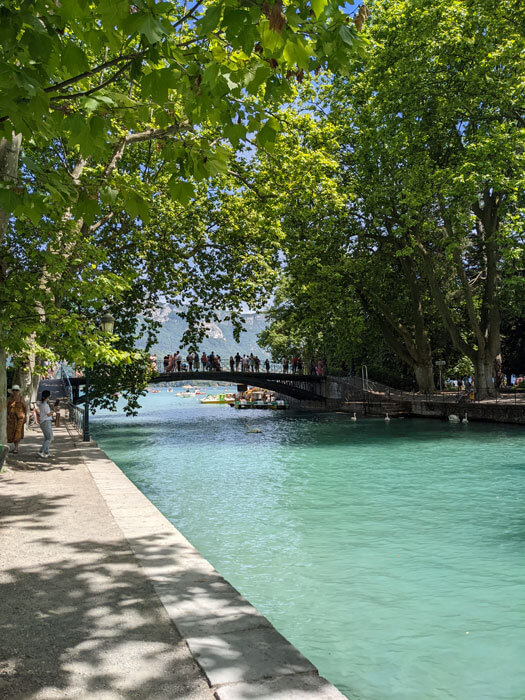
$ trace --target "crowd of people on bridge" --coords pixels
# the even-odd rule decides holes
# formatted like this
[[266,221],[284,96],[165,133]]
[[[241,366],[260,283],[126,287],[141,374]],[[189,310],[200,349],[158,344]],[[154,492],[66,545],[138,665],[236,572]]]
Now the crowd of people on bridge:
[[200,356],[198,352],[191,351],[185,355],[179,350],[172,354],[167,354],[163,357],[162,365],[158,367],[158,360],[157,355],[150,355],[151,370],[160,371],[166,374],[180,372],[207,371],[207,372],[218,371],[245,372],[281,372],[285,374],[307,374],[321,376],[326,375],[326,362],[322,360],[311,360],[307,369],[301,356],[293,355],[290,359],[287,355],[279,362],[270,362],[269,358],[262,360],[252,353],[241,355],[238,351],[235,356],[231,355],[227,363],[223,363],[221,356],[211,351],[208,355],[204,350]]

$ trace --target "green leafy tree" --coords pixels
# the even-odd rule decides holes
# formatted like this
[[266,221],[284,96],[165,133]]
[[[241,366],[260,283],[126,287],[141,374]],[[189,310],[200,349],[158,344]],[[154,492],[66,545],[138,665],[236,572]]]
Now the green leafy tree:
[[[275,108],[293,95],[293,80],[320,66],[342,71],[360,45],[355,31],[335,1],[298,2],[287,5],[232,2],[163,3],[68,0],[52,6],[40,0],[13,0],[0,7],[0,130],[0,244],[1,248],[0,291],[4,303],[0,320],[0,442],[4,436],[6,354],[47,352],[89,364],[94,361],[121,362],[127,358],[88,321],[104,306],[123,298],[137,281],[132,272],[120,277],[105,270],[105,252],[96,249],[92,233],[104,228],[115,212],[124,209],[131,218],[147,223],[150,216],[150,202],[134,177],[123,177],[118,165],[127,152],[143,144],[157,144],[170,164],[169,193],[184,205],[194,196],[195,183],[225,170],[229,156],[228,142],[234,149],[251,134],[259,147],[274,142],[281,123]],[[24,247],[16,235],[7,233],[14,221],[15,234],[32,225],[36,231],[34,245],[21,266],[15,254]],[[68,303],[62,303],[59,288],[74,278],[78,277]],[[74,296],[83,298],[82,311],[71,312]],[[86,324],[84,309],[91,311]]]
[[[391,347],[415,372],[421,389],[433,389],[432,343],[444,327],[454,347],[450,364],[463,355],[473,362],[479,397],[492,396],[497,389],[501,346],[501,319],[509,302],[508,291],[519,283],[516,261],[523,246],[524,182],[522,71],[524,11],[515,2],[432,2],[397,0],[379,0],[370,4],[370,18],[365,29],[369,47],[366,63],[355,67],[350,77],[327,78],[322,101],[318,96],[319,80],[305,91],[307,113],[295,142],[296,153],[279,152],[282,179],[292,183],[286,190],[291,202],[283,202],[283,229],[288,239],[286,269],[298,286],[322,279],[328,289],[331,269],[336,290],[341,276],[361,301],[363,312],[377,323]],[[318,166],[329,159],[332,163],[322,179]]]
[[350,161],[360,152],[376,176],[370,185],[395,226],[388,235],[401,243],[400,253],[422,272],[442,320],[457,351],[473,360],[479,397],[495,395],[495,367],[500,362],[501,288],[506,262],[523,238],[523,104],[522,99],[523,9],[514,2],[406,2],[395,0],[382,0],[371,4],[371,18],[366,30],[370,43],[369,61],[354,81],[337,81],[329,102],[333,115],[346,131],[345,146]]
[[[434,311],[414,257],[408,256],[403,236],[392,220],[390,209],[380,195],[384,187],[381,177],[371,178],[368,155],[353,149],[350,157],[343,145],[345,133],[331,113],[294,118],[289,111],[287,118],[291,128],[278,141],[271,157],[262,157],[257,179],[274,183],[279,194],[269,200],[269,205],[279,212],[283,234],[283,246],[288,302],[276,310],[281,324],[284,311],[290,323],[297,322],[310,342],[322,337],[322,344],[315,340],[317,354],[347,364],[363,345],[364,319],[378,325],[385,340],[394,351],[415,373],[421,391],[432,391],[434,386],[432,359],[427,325],[429,313]],[[320,112],[316,103],[310,109]]]

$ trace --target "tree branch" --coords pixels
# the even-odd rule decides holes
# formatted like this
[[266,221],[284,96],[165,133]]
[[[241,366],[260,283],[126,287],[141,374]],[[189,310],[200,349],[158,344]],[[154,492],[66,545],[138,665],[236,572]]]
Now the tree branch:
[[265,202],[269,199],[277,197],[277,195],[270,194],[266,195],[261,194],[256,186],[244,177],[238,173],[233,170],[228,170],[228,173],[237,179],[241,182],[248,188],[256,194],[259,199],[263,202]]
[[441,314],[442,318],[454,344],[458,350],[475,361],[475,352],[462,338],[459,328],[453,318],[448,304],[444,294],[440,287],[429,253],[421,242],[416,240],[417,246],[422,258],[424,271],[431,288],[434,300]]
[[52,98],[53,101],[75,99],[79,97],[86,97],[100,90],[113,82],[132,65],[132,61],[130,61],[123,66],[112,76],[98,85],[88,90],[72,93],[61,94]]
[[180,19],[172,25],[172,29],[176,29],[179,26],[183,24],[186,20],[190,18],[198,7],[203,4],[203,0],[198,0],[192,8]]
[[110,60],[103,63],[96,67],[76,76],[56,84],[50,86],[44,89],[44,92],[54,92],[68,86],[76,83],[85,78],[90,77],[106,69],[123,61],[129,61],[144,55],[144,52],[136,52],[132,54],[127,54]]
[[103,217],[97,222],[89,227],[89,233],[92,233],[99,229],[99,228],[107,223],[113,218],[114,214],[113,210],[107,214]]

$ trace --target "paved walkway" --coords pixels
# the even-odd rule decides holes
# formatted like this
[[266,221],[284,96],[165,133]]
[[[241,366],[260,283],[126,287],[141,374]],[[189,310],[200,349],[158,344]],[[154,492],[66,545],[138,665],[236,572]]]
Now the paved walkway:
[[225,700],[264,698],[275,700],[340,700],[344,696],[317,674],[316,669],[225,581],[98,448],[81,445],[63,428],[56,431],[55,457],[47,463],[36,457],[41,434],[30,430],[15,462],[11,456],[0,480],[0,697],[32,699],[63,698]]

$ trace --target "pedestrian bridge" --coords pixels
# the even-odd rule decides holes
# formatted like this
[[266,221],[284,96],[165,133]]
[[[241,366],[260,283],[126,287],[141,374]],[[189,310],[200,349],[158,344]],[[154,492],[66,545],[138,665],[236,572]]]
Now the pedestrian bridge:
[[[219,381],[237,385],[243,385],[267,389],[286,396],[305,401],[313,401],[321,403],[326,402],[326,377],[322,376],[272,372],[237,372],[222,369],[218,371],[200,371],[162,372],[151,377],[147,383],[151,385],[184,381],[190,383],[194,380],[203,380],[211,383]],[[75,403],[83,401],[78,394],[78,387],[85,385],[85,377],[71,377],[70,382],[77,399]]]
[[203,371],[181,372],[161,373],[150,379],[148,384],[154,384],[185,380],[189,381],[198,379],[210,382],[219,381],[231,384],[253,386],[270,390],[296,399],[323,402],[325,398],[324,390],[326,377],[288,373],[262,372],[234,372],[221,370],[219,371]]

